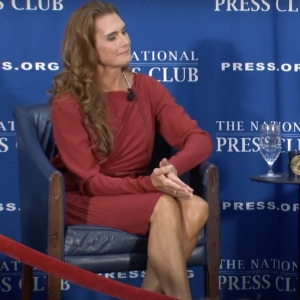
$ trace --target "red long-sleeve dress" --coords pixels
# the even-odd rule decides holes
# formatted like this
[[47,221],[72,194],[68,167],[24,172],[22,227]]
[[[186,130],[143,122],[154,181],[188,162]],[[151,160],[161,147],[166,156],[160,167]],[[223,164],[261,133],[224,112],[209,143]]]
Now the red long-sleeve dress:
[[208,133],[200,129],[194,120],[189,117],[181,106],[177,105],[167,90],[161,84],[151,77],[135,73],[132,88],[137,95],[133,101],[126,100],[128,92],[122,91],[107,92],[107,97],[110,114],[114,117],[110,122],[114,136],[114,142],[113,149],[108,159],[103,163],[99,164],[100,158],[91,144],[91,139],[84,125],[83,118],[83,113],[74,97],[69,93],[64,94],[54,101],[52,105],[52,112],[53,132],[59,154],[52,161],[53,165],[62,171],[65,180],[66,196],[66,225],[77,224],[85,224],[106,226],[137,234],[146,234],[149,228],[149,222],[153,209],[162,193],[157,191],[153,186],[149,176],[143,175],[147,169],[151,156],[156,127],[169,144],[179,149],[178,153],[168,160],[176,167],[179,176],[207,158],[212,151],[212,142]]

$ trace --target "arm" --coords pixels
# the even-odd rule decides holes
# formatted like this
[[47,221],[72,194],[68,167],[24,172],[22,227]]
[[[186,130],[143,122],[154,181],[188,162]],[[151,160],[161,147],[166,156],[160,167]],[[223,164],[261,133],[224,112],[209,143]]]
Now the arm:
[[208,133],[200,129],[197,125],[196,121],[191,119],[181,106],[176,103],[170,94],[160,83],[153,80],[152,97],[154,104],[154,108],[159,132],[169,144],[179,150],[176,154],[169,159],[169,163],[173,164],[177,170],[179,176],[198,165],[210,155],[212,151],[212,141]]
[[53,133],[60,156],[66,167],[73,175],[74,180],[81,193],[92,196],[95,195],[113,195],[139,193],[152,192],[158,191],[154,188],[149,176],[141,176],[137,178],[133,178],[129,177],[121,178],[110,177],[100,173],[100,166],[95,156],[92,151],[89,135],[84,126],[83,119],[83,114],[79,106],[76,101],[72,96],[68,95],[61,99],[53,101],[52,108]]

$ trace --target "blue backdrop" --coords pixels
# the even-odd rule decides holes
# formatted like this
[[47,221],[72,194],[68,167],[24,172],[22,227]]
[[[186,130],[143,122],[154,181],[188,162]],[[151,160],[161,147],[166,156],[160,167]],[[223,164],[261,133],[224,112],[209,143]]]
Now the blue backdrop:
[[[281,125],[283,144],[282,152],[273,169],[278,172],[287,171],[287,150],[300,148],[299,96],[300,44],[298,36],[300,25],[299,0],[111,0],[117,6],[126,24],[132,41],[132,70],[153,76],[167,87],[176,99],[199,124],[213,136],[215,150],[210,158],[220,169],[221,228],[220,299],[231,300],[239,298],[277,300],[296,300],[297,242],[297,222],[298,204],[297,187],[250,182],[249,176],[267,172],[267,165],[260,155],[258,145],[258,127],[264,121],[279,121]],[[0,4],[0,202],[0,232],[16,240],[20,240],[18,176],[15,128],[11,110],[17,105],[47,102],[46,90],[50,89],[52,77],[61,69],[60,48],[64,29],[71,12],[86,1],[79,0],[2,0]],[[21,264],[0,254],[0,299],[20,299],[19,283],[21,274]],[[110,299],[62,281],[63,299]],[[203,295],[202,268],[195,268],[188,271],[194,299],[200,299]],[[143,272],[101,274],[108,277],[138,286],[143,278]],[[43,274],[36,271],[34,299],[43,299],[45,286]]]

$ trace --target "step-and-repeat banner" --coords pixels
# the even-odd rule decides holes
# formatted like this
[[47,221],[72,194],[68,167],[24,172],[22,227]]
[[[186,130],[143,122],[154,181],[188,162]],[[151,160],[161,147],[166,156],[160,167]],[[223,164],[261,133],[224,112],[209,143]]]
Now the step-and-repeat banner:
[[[248,180],[251,175],[266,173],[268,168],[259,151],[258,141],[260,124],[266,121],[279,121],[282,134],[282,151],[273,168],[277,172],[287,171],[287,150],[300,148],[300,29],[300,5],[298,0],[112,0],[119,9],[132,41],[132,59],[131,68],[136,72],[148,74],[163,83],[199,125],[210,133],[214,141],[214,151],[210,159],[220,168],[221,227],[221,258],[219,282],[220,299],[226,300],[241,299],[296,300],[298,189],[296,185],[280,185],[259,183]],[[14,106],[48,102],[46,91],[50,88],[52,77],[61,70],[61,45],[64,29],[71,12],[83,4],[85,0],[1,0],[0,6],[0,233],[20,241],[18,174],[15,127],[12,112]],[[0,299],[20,299],[21,263],[0,254]],[[62,280],[62,299],[111,299],[85,290]],[[194,299],[203,298],[202,268],[190,268],[188,272]],[[142,271],[101,274],[107,277],[138,286],[144,275]],[[34,299],[43,299],[45,292],[44,275],[36,271],[34,279]]]

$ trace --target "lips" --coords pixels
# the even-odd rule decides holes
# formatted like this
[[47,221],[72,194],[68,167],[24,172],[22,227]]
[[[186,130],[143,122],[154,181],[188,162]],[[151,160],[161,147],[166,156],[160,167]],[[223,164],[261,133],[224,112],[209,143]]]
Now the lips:
[[120,55],[129,54],[129,49],[127,49],[127,50],[122,52],[117,55]]

